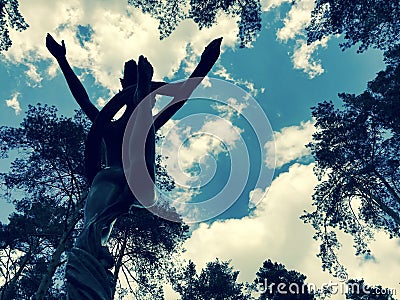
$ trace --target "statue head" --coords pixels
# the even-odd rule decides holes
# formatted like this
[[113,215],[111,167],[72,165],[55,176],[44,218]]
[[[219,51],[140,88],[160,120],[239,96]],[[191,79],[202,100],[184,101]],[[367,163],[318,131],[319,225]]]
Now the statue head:
[[120,81],[123,89],[124,89],[129,86],[136,84],[137,84],[137,63],[135,62],[136,61],[132,59],[128,61],[126,61],[124,67],[123,78],[120,78]]

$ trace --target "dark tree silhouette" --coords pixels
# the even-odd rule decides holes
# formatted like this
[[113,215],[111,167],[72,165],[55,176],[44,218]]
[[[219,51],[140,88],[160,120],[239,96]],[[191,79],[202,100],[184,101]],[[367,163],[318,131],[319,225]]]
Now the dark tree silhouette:
[[200,275],[197,274],[194,263],[190,260],[187,266],[178,271],[173,277],[172,283],[174,290],[180,294],[182,300],[206,300],[210,299],[221,300],[242,300],[251,299],[249,294],[245,293],[243,284],[236,282],[239,272],[240,271],[234,271],[229,262],[219,261],[217,258],[216,261],[207,263],[206,268],[202,269]]
[[142,9],[143,13],[148,13],[159,20],[159,29],[161,39],[169,36],[180,22],[185,19],[191,19],[197,24],[200,29],[210,27],[217,22],[217,16],[223,14],[238,18],[238,23],[239,31],[238,36],[242,47],[250,45],[255,39],[257,34],[261,29],[261,5],[259,0],[195,0],[185,1],[171,0],[167,1],[157,0],[146,1],[140,0],[128,0],[129,4]]
[[[79,112],[74,118],[58,117],[55,107],[40,106],[29,107],[25,118],[19,128],[0,127],[0,157],[4,158],[18,153],[8,172],[0,174],[1,185],[4,189],[2,195],[15,205],[15,212],[10,215],[8,224],[1,224],[0,233],[0,272],[2,279],[2,285],[0,289],[0,299],[28,299],[34,294],[37,299],[65,299],[64,276],[66,253],[73,246],[73,240],[81,229],[83,215],[82,210],[88,187],[83,160],[84,144],[89,126],[89,121]],[[146,210],[137,209],[117,222],[110,241],[113,255],[117,264],[113,274],[117,293],[125,292],[118,281],[119,275],[124,276],[129,283],[136,282],[131,286],[132,292],[154,299],[162,298],[161,281],[171,268],[171,254],[178,252],[186,236],[187,226],[181,223],[171,222],[158,218]],[[161,180],[158,184],[161,189],[173,189],[173,182],[168,178],[160,158],[157,158],[157,174]]]
[[367,90],[360,95],[338,94],[344,104],[341,109],[335,108],[332,102],[319,103],[313,110],[313,116],[316,120],[317,133],[313,135],[313,142],[308,145],[316,161],[315,172],[321,182],[316,188],[313,198],[316,210],[303,216],[303,220],[311,224],[316,230],[315,238],[321,242],[320,253],[324,269],[337,272],[341,267],[336,256],[336,252],[340,245],[334,229],[339,229],[353,236],[357,255],[369,255],[368,242],[373,236],[373,230],[382,230],[388,233],[390,237],[400,237],[400,161],[398,156],[400,148],[400,136],[399,117],[400,53],[398,48],[385,54],[388,65],[385,71],[380,72],[376,78],[368,84]]
[[348,289],[346,293],[346,299],[361,300],[390,300],[395,299],[391,296],[395,293],[395,289],[390,289],[384,288],[381,286],[370,286],[365,283],[363,279],[359,280],[350,279],[346,284]]
[[306,276],[294,270],[287,270],[283,264],[278,263],[274,263],[269,259],[263,263],[263,265],[256,274],[256,278],[254,282],[256,290],[260,291],[261,293],[258,299],[262,300],[269,299],[297,299],[305,300],[314,299],[314,295],[308,288],[305,282]]
[[370,47],[387,50],[399,43],[400,23],[400,2],[396,0],[315,0],[316,5],[312,13],[312,17],[311,24],[307,27],[308,42],[310,43],[321,39],[326,36],[337,34],[344,34],[345,42],[340,45],[343,50],[359,43],[358,53]]
[[12,44],[12,42],[10,38],[9,33],[10,28],[16,30],[20,31],[25,30],[28,26],[24,19],[19,10],[19,5],[18,0],[6,0],[0,2],[0,52],[7,51]]
[[[128,4],[140,9],[156,18],[159,22],[159,30],[161,39],[168,37],[182,20],[187,19],[191,19],[197,24],[200,29],[210,27],[217,22],[217,16],[221,14],[225,14],[238,19],[238,25],[239,31],[238,35],[241,47],[249,46],[255,39],[257,34],[261,29],[261,7],[260,0],[194,0],[186,1],[170,0],[166,1],[158,0],[128,0]],[[18,6],[18,0],[7,0],[0,2],[0,51],[7,51],[13,42],[10,40],[9,31],[10,28],[21,31],[27,28],[28,26],[20,12]]]

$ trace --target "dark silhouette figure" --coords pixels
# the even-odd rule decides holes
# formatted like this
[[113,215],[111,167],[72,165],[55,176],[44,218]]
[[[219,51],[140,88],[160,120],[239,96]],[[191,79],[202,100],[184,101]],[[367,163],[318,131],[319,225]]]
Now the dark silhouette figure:
[[[87,176],[91,186],[86,201],[84,212],[84,228],[69,256],[66,275],[69,285],[68,292],[70,299],[112,299],[112,284],[107,280],[111,277],[109,269],[113,266],[113,260],[105,245],[108,239],[113,224],[117,218],[128,211],[132,205],[140,206],[129,188],[125,176],[122,163],[122,145],[125,130],[133,112],[132,139],[145,140],[145,150],[130,149],[134,156],[129,170],[143,170],[140,165],[144,158],[146,168],[151,180],[144,182],[140,203],[150,207],[154,202],[155,162],[155,134],[184,104],[192,92],[211,69],[219,56],[222,37],[213,41],[204,49],[200,62],[187,81],[173,84],[152,81],[153,67],[143,55],[139,57],[138,64],[133,59],[126,62],[124,68],[124,75],[121,81],[122,91],[113,97],[102,110],[98,110],[91,102],[86,91],[66,59],[66,48],[64,42],[57,43],[49,33],[46,38],[46,46],[51,54],[55,57],[62,71],[73,96],[87,116],[93,123],[87,139],[85,150],[85,160]],[[151,115],[155,102],[155,93],[174,97],[170,104],[168,105],[155,116]],[[114,116],[125,105],[125,111],[119,119],[113,120]],[[135,174],[134,178],[140,179],[143,174]]]

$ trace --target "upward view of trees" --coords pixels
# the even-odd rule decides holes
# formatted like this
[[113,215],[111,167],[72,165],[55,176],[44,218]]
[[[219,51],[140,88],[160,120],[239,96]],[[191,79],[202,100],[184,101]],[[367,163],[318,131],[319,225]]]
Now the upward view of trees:
[[12,43],[9,33],[9,29],[11,28],[15,30],[21,31],[27,29],[28,25],[25,21],[19,10],[19,5],[18,0],[5,0],[0,2],[0,52],[8,50]]
[[[215,24],[219,15],[224,14],[238,19],[238,26],[239,30],[238,37],[242,47],[250,45],[255,39],[257,34],[261,29],[261,5],[259,0],[193,0],[188,0],[184,1],[178,0],[170,0],[166,1],[160,0],[127,0],[128,4],[140,9],[145,13],[149,14],[159,21],[159,30],[161,39],[169,36],[183,19],[191,19],[198,25],[199,29],[210,27]],[[9,36],[9,30],[12,29],[21,31],[27,28],[28,26],[20,12],[18,6],[18,0],[6,0],[0,2],[0,52],[8,50],[12,43]]]
[[[337,232],[342,231],[353,237],[356,255],[370,257],[369,243],[377,232],[386,232],[389,238],[400,238],[400,0],[316,0],[310,23],[305,32],[310,43],[338,34],[343,36],[342,50],[357,46],[359,52],[372,48],[383,50],[386,67],[367,86],[366,90],[359,95],[340,93],[341,107],[329,101],[319,103],[311,110],[318,130],[308,146],[315,160],[315,172],[320,181],[313,196],[314,209],[301,217],[315,229],[315,237],[320,243],[322,268],[335,274],[344,269],[337,255],[340,244]],[[55,107],[30,106],[20,128],[0,127],[0,158],[13,158],[10,169],[0,175],[2,197],[7,199],[16,207],[7,224],[0,224],[0,300],[17,299],[66,299],[64,276],[66,256],[82,226],[82,211],[88,188],[83,165],[84,142],[90,125],[84,116],[78,112],[73,118],[59,116]],[[283,294],[272,288],[259,291],[257,287],[267,282],[276,286],[282,282],[287,288],[292,282],[302,287],[306,282],[306,276],[294,270],[288,270],[282,264],[266,260],[257,273],[255,281],[249,285],[239,282],[238,273],[229,263],[217,260],[209,263],[198,273],[193,262],[179,268],[172,257],[182,251],[182,245],[189,233],[186,224],[166,221],[151,214],[146,210],[136,209],[116,222],[109,245],[116,263],[113,273],[115,299],[128,295],[140,299],[164,299],[163,284],[168,281],[182,299],[314,299],[320,295],[308,289],[296,294]],[[129,4],[158,19],[161,39],[169,36],[181,21],[191,18],[201,30],[216,23],[219,15],[224,14],[238,19],[240,46],[249,46],[261,28],[261,5],[259,0],[230,0],[150,1],[128,0]],[[28,26],[20,12],[17,0],[0,0],[0,52],[8,50],[11,45],[9,30],[25,30]],[[175,185],[157,157],[158,184],[162,189],[171,190]],[[350,292],[346,294],[347,299],[393,299],[390,295]],[[363,279],[351,279],[348,283],[363,287],[367,286]],[[324,296],[329,296],[329,291],[320,291]]]
[[259,0],[192,0],[188,1],[172,0],[168,1],[156,0],[149,1],[133,0],[128,0],[129,4],[141,9],[145,13],[149,13],[159,21],[160,38],[164,38],[170,35],[180,22],[185,19],[191,19],[197,24],[200,29],[210,27],[216,23],[219,15],[224,14],[233,17],[238,18],[238,25],[239,31],[238,36],[242,47],[250,45],[255,39],[256,35],[261,29],[261,5]]
[[383,50],[388,50],[395,45],[399,44],[400,20],[400,1],[394,0],[316,0],[314,9],[312,13],[311,24],[307,27],[308,42],[310,43],[330,35],[343,34],[345,41],[341,46],[343,50],[359,43],[358,51],[361,52],[370,47],[377,48]]
[[[387,50],[390,45],[399,44],[400,20],[400,2],[395,0],[315,0],[315,7],[312,13],[310,25],[306,29],[309,44],[324,37],[339,34],[343,34],[345,42],[341,44],[342,50],[359,43],[358,51],[362,52],[371,46],[378,49]],[[183,19],[192,19],[200,29],[209,27],[215,24],[218,16],[222,14],[237,18],[239,31],[238,36],[241,47],[249,46],[255,39],[261,28],[262,14],[260,0],[188,0],[184,1],[172,0],[165,1],[159,0],[128,0],[128,4],[140,9],[156,18],[159,22],[160,38],[168,37]],[[9,34],[9,28],[21,31],[29,27],[18,9],[18,0],[5,0],[0,3],[0,52],[8,49],[11,45]],[[301,2],[301,0],[293,0],[292,4]]]
[[368,89],[361,95],[344,94],[339,95],[343,102],[343,108],[335,108],[332,102],[323,102],[313,109],[313,113],[318,131],[314,134],[313,141],[309,146],[316,161],[315,172],[322,181],[317,187],[314,196],[315,211],[304,216],[304,220],[312,224],[316,230],[318,238],[321,242],[321,256],[324,268],[337,270],[338,265],[334,254],[338,247],[339,243],[333,228],[339,228],[354,237],[354,244],[357,250],[357,254],[370,254],[367,245],[373,236],[374,230],[382,230],[387,232],[390,237],[400,237],[400,162],[399,158],[400,144],[399,106],[400,84],[400,58],[398,50],[386,53],[386,61],[389,63],[385,71],[380,72],[376,78],[368,84]]
[[311,25],[308,29],[310,42],[330,34],[343,33],[346,41],[341,47],[345,49],[359,43],[359,52],[371,47],[386,50],[384,54],[386,69],[378,73],[375,79],[368,83],[366,91],[359,95],[343,93],[338,95],[344,105],[339,109],[331,102],[322,102],[313,108],[312,114],[316,121],[317,132],[308,146],[311,150],[316,162],[315,171],[321,182],[317,187],[313,196],[315,211],[308,213],[302,217],[304,221],[311,224],[316,230],[315,238],[321,242],[319,255],[322,261],[323,268],[335,273],[343,268],[338,259],[337,254],[340,244],[336,234],[337,228],[353,236],[357,255],[370,256],[370,251],[368,245],[377,231],[385,231],[390,238],[398,238],[400,234],[400,179],[399,175],[400,121],[399,117],[400,107],[400,68],[399,21],[400,1],[317,1],[318,5],[314,11]]
[[208,263],[206,267],[202,269],[200,274],[197,274],[195,264],[190,261],[187,266],[178,271],[174,276],[172,282],[173,287],[180,295],[182,300],[204,300],[208,299],[223,300],[244,300],[251,299],[249,292],[245,290],[245,286],[241,283],[236,282],[239,272],[233,270],[233,267],[229,266],[229,262],[222,262],[217,259],[216,261]]
[[[1,278],[0,299],[28,299],[33,295],[38,299],[65,299],[64,272],[66,253],[72,246],[74,239],[81,230],[84,202],[88,188],[84,171],[83,160],[84,143],[89,127],[87,119],[79,112],[74,118],[58,117],[56,108],[39,105],[28,109],[26,117],[19,128],[0,127],[0,158],[18,153],[8,172],[0,173],[0,179],[4,194],[15,206],[16,211],[10,215],[8,224],[0,224],[0,270]],[[182,223],[171,222],[157,217],[146,210],[137,209],[116,223],[110,242],[110,246],[116,262],[114,270],[114,285],[117,293],[135,292],[140,299],[162,299],[161,283],[171,268],[172,261],[170,257],[179,250],[180,246],[187,236],[187,226]],[[158,158],[157,171],[160,176],[160,188],[170,190],[174,182],[167,179],[165,170]],[[121,288],[119,281],[123,277],[128,284]]]

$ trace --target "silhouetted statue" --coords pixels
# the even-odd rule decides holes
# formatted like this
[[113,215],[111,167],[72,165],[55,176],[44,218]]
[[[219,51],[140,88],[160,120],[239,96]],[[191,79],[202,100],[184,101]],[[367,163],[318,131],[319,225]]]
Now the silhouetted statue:
[[[118,217],[128,212],[131,206],[150,206],[154,204],[155,161],[155,134],[183,105],[192,92],[211,69],[219,56],[222,37],[213,41],[205,48],[198,65],[188,81],[172,84],[152,81],[153,69],[151,65],[143,55],[139,57],[138,64],[133,59],[126,62],[124,68],[124,75],[121,80],[122,90],[117,94],[99,111],[91,102],[86,91],[66,59],[66,48],[64,42],[57,43],[49,33],[46,38],[46,46],[51,54],[55,57],[62,71],[73,96],[84,112],[93,123],[88,136],[85,147],[85,163],[87,176],[91,186],[86,201],[84,212],[84,229],[77,239],[74,247],[69,254],[66,271],[68,299],[111,299],[113,283],[110,268],[115,264],[106,244],[113,224]],[[143,183],[140,202],[136,199],[128,185],[125,176],[122,163],[122,146],[124,134],[127,124],[133,113],[133,122],[131,135],[133,140],[145,138],[145,152],[133,150],[133,155],[144,155],[145,166],[151,179]],[[170,104],[160,111],[156,116],[151,115],[155,102],[155,96],[153,92],[174,97]],[[139,164],[144,160],[134,158],[128,170],[143,170]],[[113,120],[114,116],[125,105],[125,111],[119,119]],[[140,179],[141,174],[136,174],[136,178]]]

